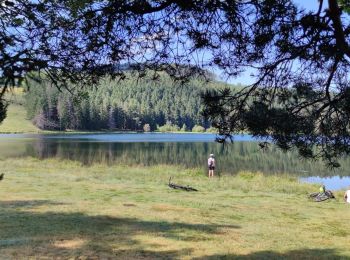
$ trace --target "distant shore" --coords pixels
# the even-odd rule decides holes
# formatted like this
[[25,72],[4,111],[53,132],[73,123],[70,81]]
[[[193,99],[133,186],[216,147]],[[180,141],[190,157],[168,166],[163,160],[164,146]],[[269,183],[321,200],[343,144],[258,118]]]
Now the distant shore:
[[[9,106],[7,116],[4,121],[0,125],[0,134],[89,134],[112,133],[144,133],[143,131],[129,130],[100,130],[98,131],[94,130],[90,131],[84,130],[61,130],[63,131],[55,130],[42,130],[33,125],[31,121],[27,119],[25,110],[23,105],[18,104],[14,103]],[[197,133],[206,134],[204,133],[214,134],[210,132],[201,132],[179,131],[165,133],[193,133],[195,134]],[[152,133],[161,133],[163,132],[157,131],[152,131]]]

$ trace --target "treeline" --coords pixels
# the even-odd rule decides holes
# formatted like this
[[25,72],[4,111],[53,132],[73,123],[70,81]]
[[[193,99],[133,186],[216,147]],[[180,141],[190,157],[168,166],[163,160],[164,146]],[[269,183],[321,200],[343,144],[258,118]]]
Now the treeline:
[[84,87],[84,89],[70,88],[74,91],[69,91],[64,88],[59,90],[46,80],[28,80],[29,91],[25,94],[27,113],[35,125],[41,129],[56,130],[135,130],[148,131],[170,129],[176,129],[187,130],[209,128],[211,122],[206,122],[201,114],[202,106],[201,95],[206,89],[223,87],[224,85],[218,82],[208,83],[200,79],[193,79],[184,85],[174,82],[168,75],[162,75],[156,82],[149,77],[135,78],[130,74],[128,79],[120,80],[104,79],[97,87]]

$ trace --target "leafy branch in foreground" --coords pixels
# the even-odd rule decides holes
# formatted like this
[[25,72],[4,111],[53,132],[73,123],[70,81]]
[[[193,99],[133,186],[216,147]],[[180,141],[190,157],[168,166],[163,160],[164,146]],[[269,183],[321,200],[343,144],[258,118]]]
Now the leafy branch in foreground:
[[332,167],[340,166],[336,160],[340,156],[350,154],[350,113],[349,62],[350,48],[348,42],[350,29],[347,19],[343,19],[342,10],[335,1],[329,0],[327,9],[323,9],[323,1],[319,1],[319,8],[316,13],[300,11],[291,20],[280,23],[280,27],[272,27],[271,36],[263,45],[261,52],[263,56],[258,65],[254,67],[257,79],[255,83],[238,92],[234,93],[228,90],[214,93],[209,91],[204,98],[206,107],[205,114],[214,124],[218,128],[224,139],[230,137],[232,132],[241,131],[246,131],[257,137],[270,140],[286,151],[296,146],[301,156],[308,158],[323,158]]
[[[185,81],[193,74],[204,72],[206,68],[217,68],[228,77],[235,77],[244,71],[252,72],[255,83],[235,93],[226,91],[206,94],[205,101],[207,107],[205,114],[216,126],[225,138],[238,131],[248,131],[257,137],[268,137],[284,149],[296,147],[302,156],[309,158],[323,158],[332,166],[338,166],[334,159],[339,156],[350,153],[349,124],[349,91],[350,25],[347,13],[350,5],[348,0],[327,0],[319,0],[317,11],[305,11],[290,0],[246,1],[222,0],[160,0],[118,1],[86,0],[82,1],[46,0],[27,1],[21,0],[7,0],[0,5],[0,73],[5,85],[16,84],[30,71],[44,71],[59,88],[69,82],[78,83],[77,88],[98,82],[100,77],[107,74],[124,78],[123,64],[133,64],[141,77],[149,68],[153,71],[155,80],[161,71],[165,71],[178,80]],[[1,103],[5,99],[0,95]]]

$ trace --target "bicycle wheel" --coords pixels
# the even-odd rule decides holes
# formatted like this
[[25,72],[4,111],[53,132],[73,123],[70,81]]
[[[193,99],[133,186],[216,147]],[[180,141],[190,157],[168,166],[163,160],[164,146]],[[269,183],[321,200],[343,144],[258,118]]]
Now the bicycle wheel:
[[321,202],[326,200],[330,198],[326,195],[324,194],[321,195],[316,197],[315,197],[314,201],[317,202]]

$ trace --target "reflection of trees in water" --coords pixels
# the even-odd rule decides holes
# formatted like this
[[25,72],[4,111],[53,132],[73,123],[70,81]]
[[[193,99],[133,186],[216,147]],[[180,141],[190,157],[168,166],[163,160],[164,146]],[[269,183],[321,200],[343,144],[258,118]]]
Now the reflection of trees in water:
[[255,142],[236,142],[232,144],[224,146],[217,143],[114,143],[67,141],[37,140],[39,141],[27,145],[27,155],[42,158],[58,157],[64,159],[76,160],[81,162],[85,165],[90,165],[96,163],[138,165],[148,165],[165,164],[182,165],[188,167],[199,167],[205,169],[208,156],[211,152],[215,154],[219,172],[236,173],[243,170],[252,171],[259,171],[267,173],[293,173],[300,176],[312,176],[317,175],[321,176],[334,175],[346,175],[344,170],[350,164],[350,160],[342,161],[342,168],[334,172],[326,168],[322,162],[318,162],[301,160],[295,153],[285,153],[273,147],[268,151],[262,151]]

